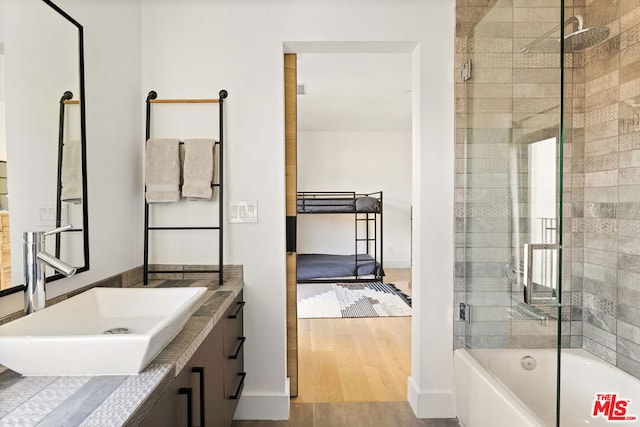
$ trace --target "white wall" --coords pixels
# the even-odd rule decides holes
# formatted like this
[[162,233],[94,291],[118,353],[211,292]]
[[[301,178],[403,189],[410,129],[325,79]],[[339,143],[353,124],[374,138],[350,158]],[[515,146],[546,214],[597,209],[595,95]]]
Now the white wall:
[[[259,223],[229,226],[225,246],[228,261],[245,265],[245,318],[247,379],[236,417],[250,419],[280,419],[288,416],[286,369],[285,265],[283,45],[305,47],[300,41],[340,42],[365,42],[348,45],[355,50],[398,48],[376,42],[403,42],[413,50],[413,123],[412,137],[414,224],[414,244],[423,247],[413,253],[415,306],[413,322],[412,376],[409,386],[409,401],[419,416],[453,416],[452,362],[453,192],[453,60],[454,2],[441,0],[358,0],[347,2],[336,0],[249,0],[188,1],[142,0],[143,91],[156,90],[164,97],[214,97],[222,87],[228,90],[226,129],[226,164],[227,200],[258,200]],[[185,217],[195,207],[185,206]],[[331,46],[338,49],[344,44],[336,43]]]
[[[140,88],[141,69],[140,54],[140,3],[122,0],[107,2],[75,0],[57,0],[57,4],[84,26],[86,80],[88,187],[90,254],[90,271],[73,277],[54,282],[48,286],[48,298],[53,297],[141,264],[142,260],[142,185],[140,164],[142,151],[141,122],[143,107]],[[23,232],[34,228],[33,213],[29,207],[43,178],[31,161],[43,158],[38,149],[29,148],[28,142],[39,139],[38,134],[45,119],[19,113],[11,107],[23,102],[41,103],[49,100],[25,76],[30,76],[44,83],[53,71],[44,66],[33,67],[33,58],[25,57],[14,51],[17,56],[13,61],[11,43],[21,44],[29,32],[41,36],[28,16],[16,15],[28,0],[3,0],[2,16],[10,22],[4,22],[6,72],[7,140],[9,183],[11,198],[11,238],[18,246],[12,244],[12,260],[21,260],[22,252],[20,246]],[[23,309],[22,292],[0,298],[0,316]],[[20,282],[22,272],[21,268],[13,268],[13,276]],[[57,136],[57,108],[54,119]],[[57,105],[61,92],[53,100]],[[55,183],[52,194],[55,200]]]
[[[383,191],[384,206],[383,217],[384,266],[390,268],[410,268],[411,230],[411,132],[367,132],[307,131],[298,133],[298,191],[355,191],[361,193]],[[354,215],[298,215],[298,253],[311,253],[354,254]],[[359,251],[365,249],[361,244]]]
[[[299,49],[312,48],[299,41],[340,42],[319,47],[379,52],[400,47],[413,55],[412,199],[414,207],[412,370],[408,388],[410,403],[420,417],[454,417],[452,365],[453,199],[453,118],[454,0],[295,0],[216,0],[139,0],[58,0],[59,5],[85,26],[87,102],[89,211],[91,271],[51,284],[50,297],[141,264],[142,260],[142,175],[143,99],[152,88],[165,97],[214,97],[222,87],[228,89],[226,171],[228,200],[258,200],[260,223],[229,226],[225,246],[229,262],[245,264],[245,319],[247,380],[236,416],[240,418],[275,419],[287,418],[289,401],[286,374],[284,147],[283,45]],[[0,298],[0,315],[22,308],[22,294]],[[26,92],[7,94],[7,106],[18,97],[38,97],[26,88]],[[18,73],[29,64],[11,64],[7,58],[6,73]],[[31,191],[30,187],[15,181],[9,191]],[[19,143],[19,135],[8,134],[8,147]]]

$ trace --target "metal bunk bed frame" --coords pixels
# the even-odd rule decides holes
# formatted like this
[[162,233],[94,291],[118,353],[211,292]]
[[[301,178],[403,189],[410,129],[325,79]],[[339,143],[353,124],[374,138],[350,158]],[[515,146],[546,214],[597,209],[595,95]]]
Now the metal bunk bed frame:
[[[223,198],[224,163],[223,148],[223,109],[224,99],[228,97],[228,92],[224,89],[219,92],[219,98],[207,99],[157,99],[157,92],[151,90],[146,99],[146,124],[145,143],[150,139],[151,133],[151,104],[191,104],[195,103],[212,104],[219,104],[219,135],[218,139],[215,143],[218,147],[218,182],[212,183],[212,187],[218,188],[219,196],[218,206],[219,208],[219,214],[218,225],[214,226],[193,226],[171,227],[149,226],[149,203],[147,203],[145,195],[144,224],[145,233],[144,236],[144,254],[143,277],[143,284],[147,286],[149,274],[194,273],[217,273],[218,277],[218,283],[221,287],[224,278],[223,271],[223,234],[224,228],[223,213],[224,209]],[[149,247],[149,231],[153,230],[209,230],[218,231],[218,268],[210,269],[186,270],[150,270],[148,257]]]
[[[371,281],[371,274],[361,275],[366,277],[362,277],[358,274],[360,266],[359,262],[369,263],[372,259],[361,259],[358,253],[359,245],[365,244],[366,255],[370,257],[373,250],[374,273],[376,281],[382,281],[383,273],[383,191],[370,193],[342,192],[314,192],[302,191],[297,193],[297,214],[354,214],[355,244],[355,254],[354,278],[340,278],[340,282],[366,282]],[[379,201],[379,208],[374,211],[358,211],[356,204],[357,199],[365,197],[373,197]],[[321,200],[329,202],[321,205],[328,210],[309,211],[306,207],[306,200]],[[335,282],[336,278],[300,279],[297,283],[328,283]],[[349,201],[353,203],[353,210],[348,210],[349,205],[338,202],[332,205],[330,201]],[[361,228],[364,228],[364,237],[362,237]],[[359,227],[358,223],[364,223],[364,227]]]

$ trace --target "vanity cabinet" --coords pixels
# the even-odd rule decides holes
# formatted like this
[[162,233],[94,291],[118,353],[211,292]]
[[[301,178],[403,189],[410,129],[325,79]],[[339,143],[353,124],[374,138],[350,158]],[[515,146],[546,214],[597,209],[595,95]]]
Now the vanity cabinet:
[[244,382],[245,374],[244,369],[243,346],[245,340],[243,333],[243,310],[244,302],[240,293],[186,365],[172,381],[152,410],[143,421],[142,425],[150,427],[169,426],[189,427],[194,426],[229,427],[231,423]]

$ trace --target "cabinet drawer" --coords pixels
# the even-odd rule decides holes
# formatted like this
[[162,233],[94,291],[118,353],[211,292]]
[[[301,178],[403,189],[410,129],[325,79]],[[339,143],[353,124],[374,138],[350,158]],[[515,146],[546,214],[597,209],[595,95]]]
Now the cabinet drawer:
[[189,426],[208,427],[227,427],[226,418],[226,407],[223,393],[224,371],[224,363],[221,352],[222,342],[222,328],[218,324],[210,333],[182,370],[171,382],[156,405],[141,425],[151,427],[185,427]]
[[[246,339],[243,335],[242,326],[241,322],[238,326],[237,322],[232,322],[234,323],[227,324],[225,330],[225,336],[224,340],[223,351],[224,359],[238,359],[238,352],[244,347],[244,343]],[[233,328],[230,326],[234,326]]]
[[235,413],[244,385],[244,381],[246,377],[246,373],[242,371],[243,363],[242,364],[243,358],[242,357],[238,359],[226,361],[225,368],[225,376],[224,380],[225,386],[225,403],[226,417],[228,424],[230,424]]
[[160,399],[152,410],[143,421],[141,425],[144,427],[188,427],[189,410],[188,403],[193,399],[193,395],[189,398],[186,393],[181,393],[182,390],[188,390],[191,386],[191,375],[187,370],[183,370],[178,376],[173,379]]
[[244,359],[243,355],[244,351],[241,347],[236,358],[225,360],[224,367],[224,386],[226,399],[236,395],[239,387],[239,378],[244,371]]
[[243,311],[244,305],[242,292],[241,292],[231,305],[226,314],[223,320],[224,324],[224,342],[223,346],[224,362],[224,385],[226,418],[228,423],[231,423],[243,388],[246,375],[244,371],[244,347],[245,339],[243,331]]
[[224,322],[224,341],[223,348],[225,359],[236,353],[244,336],[243,331],[243,313],[244,301],[242,301],[242,294],[240,294],[227,311],[222,321]]

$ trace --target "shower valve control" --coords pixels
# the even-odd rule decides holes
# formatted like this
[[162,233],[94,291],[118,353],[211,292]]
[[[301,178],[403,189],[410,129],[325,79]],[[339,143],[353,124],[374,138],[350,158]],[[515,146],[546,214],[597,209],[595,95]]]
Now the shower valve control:
[[464,303],[460,303],[459,306],[459,319],[468,323],[470,323],[470,307],[468,304]]
[[461,80],[462,82],[466,82],[471,79],[472,75],[472,60],[473,59],[469,58],[466,63],[462,64],[461,69]]

